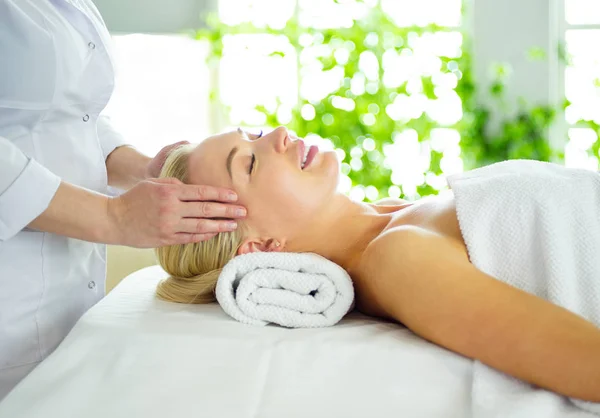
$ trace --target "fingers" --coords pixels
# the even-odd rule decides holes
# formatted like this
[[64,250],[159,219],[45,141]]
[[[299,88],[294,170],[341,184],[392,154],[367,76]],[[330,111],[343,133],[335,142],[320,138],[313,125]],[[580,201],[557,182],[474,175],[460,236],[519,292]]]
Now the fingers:
[[191,218],[242,218],[246,216],[246,210],[243,206],[230,205],[213,202],[183,202],[180,213],[182,217]]
[[159,178],[150,180],[155,183],[178,185],[175,195],[182,201],[206,201],[229,202],[235,202],[238,198],[236,193],[229,189],[203,185],[191,185],[182,183],[181,181],[175,178]]
[[229,232],[237,229],[237,223],[234,221],[219,220],[205,219],[183,218],[178,225],[178,233],[199,234],[216,234],[222,232]]
[[180,185],[177,195],[181,201],[209,201],[232,202],[237,201],[237,195],[233,191],[221,188],[203,185]]

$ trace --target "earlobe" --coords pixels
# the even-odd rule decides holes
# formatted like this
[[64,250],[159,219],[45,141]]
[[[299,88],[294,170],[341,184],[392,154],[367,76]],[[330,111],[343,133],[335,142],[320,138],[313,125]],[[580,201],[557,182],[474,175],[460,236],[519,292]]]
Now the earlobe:
[[281,252],[283,248],[280,242],[276,240],[269,240],[271,241],[268,251],[273,252]]

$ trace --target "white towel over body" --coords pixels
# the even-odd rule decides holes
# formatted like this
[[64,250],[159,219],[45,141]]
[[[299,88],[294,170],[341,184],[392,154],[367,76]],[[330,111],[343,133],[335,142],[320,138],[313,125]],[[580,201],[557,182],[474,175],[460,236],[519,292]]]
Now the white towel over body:
[[[504,282],[550,301],[582,316],[600,328],[600,174],[589,170],[567,168],[559,165],[529,160],[510,160],[448,177],[448,183],[454,192],[459,223],[468,250],[470,261],[481,270]],[[527,417],[564,418],[600,416],[600,404],[571,399],[529,385],[476,361],[474,366],[473,397],[473,417]]]
[[316,254],[308,253],[278,253],[272,252],[247,254],[236,257],[226,264],[217,282],[216,293],[217,300],[225,312],[240,322],[256,325],[265,325],[272,323],[291,328],[306,328],[331,326],[338,322],[352,308],[354,300],[354,289],[349,275],[342,267]]

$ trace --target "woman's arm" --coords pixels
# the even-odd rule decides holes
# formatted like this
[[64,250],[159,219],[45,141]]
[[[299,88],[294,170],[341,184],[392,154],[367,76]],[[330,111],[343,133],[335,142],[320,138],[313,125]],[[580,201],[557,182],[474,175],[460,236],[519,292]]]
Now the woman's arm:
[[589,401],[600,402],[600,329],[574,313],[502,282],[482,272],[473,266],[455,244],[442,236],[414,227],[400,227],[385,234],[374,241],[366,251],[363,265],[369,270],[369,281],[365,286],[365,297],[387,316],[399,321],[424,338],[468,357],[475,359],[506,373],[528,382],[564,395]]
[[92,191],[62,182],[46,209],[28,225],[31,228],[88,241],[148,248],[201,241],[216,235],[216,233],[235,229],[231,221],[208,219],[215,217],[241,217],[234,214],[235,206],[222,204],[216,205],[214,201],[231,201],[230,191],[213,187],[183,184],[175,179],[154,179],[140,182],[122,195],[116,198],[111,198]]
[[131,146],[120,146],[116,148],[110,153],[106,159],[106,163],[109,185],[125,190],[129,189],[141,181],[153,178],[158,178],[162,167],[170,152],[175,148],[181,145],[189,143],[186,140],[164,146],[154,158],[150,158],[141,153]]
[[0,137],[0,243],[13,237],[46,209],[55,195],[60,184],[60,178],[51,172],[36,161],[27,157],[20,149],[7,139]]
[[112,186],[125,190],[129,189],[139,182],[150,177],[148,170],[148,165],[152,159],[142,154],[134,148],[130,146],[120,146],[112,151],[106,159],[106,163],[108,179],[108,184]]

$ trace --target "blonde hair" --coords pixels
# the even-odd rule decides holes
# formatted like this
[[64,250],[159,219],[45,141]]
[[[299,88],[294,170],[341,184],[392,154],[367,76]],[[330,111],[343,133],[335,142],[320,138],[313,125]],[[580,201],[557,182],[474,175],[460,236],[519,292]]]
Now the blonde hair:
[[[171,276],[157,284],[156,294],[159,298],[166,301],[181,303],[194,303],[198,304],[215,302],[215,289],[218,278],[224,265],[235,256],[242,241],[242,227],[232,232],[223,232],[206,241],[195,243],[173,245],[157,248],[156,252],[160,266]],[[194,147],[190,145],[183,145],[173,150],[166,160],[159,177],[174,177],[187,184],[188,170],[188,159]]]

